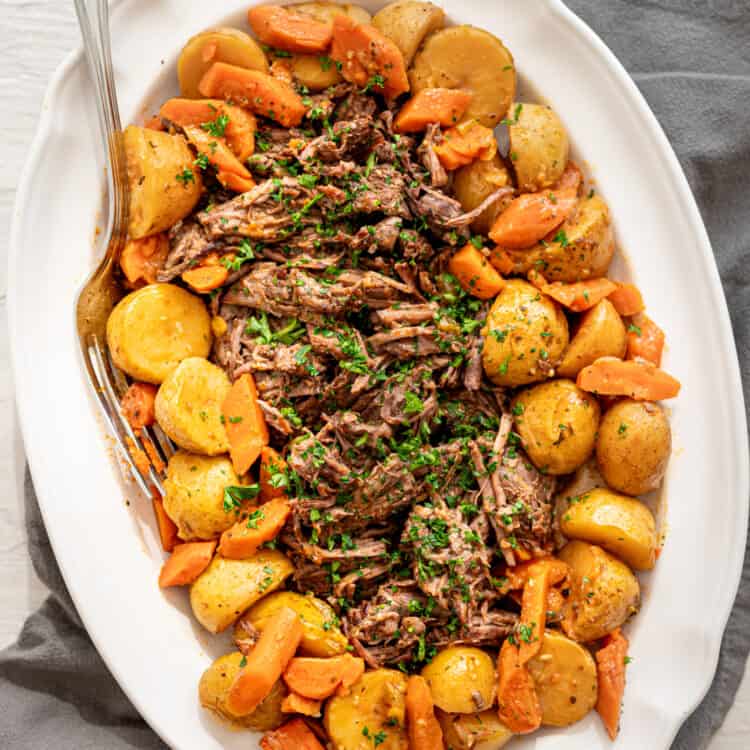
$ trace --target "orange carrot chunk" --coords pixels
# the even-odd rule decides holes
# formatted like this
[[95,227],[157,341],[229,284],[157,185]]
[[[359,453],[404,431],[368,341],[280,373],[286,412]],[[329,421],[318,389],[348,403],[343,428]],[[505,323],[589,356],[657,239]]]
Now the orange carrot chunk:
[[333,37],[330,56],[335,62],[340,64],[342,77],[358,86],[381,93],[387,98],[393,98],[410,90],[403,55],[395,43],[370,24],[358,24],[346,15],[342,14],[336,16],[333,22]]
[[229,275],[228,269],[224,265],[200,264],[194,268],[189,269],[181,274],[182,280],[190,286],[195,291],[199,293],[207,293],[222,286],[226,281]]
[[262,750],[324,750],[314,733],[308,727],[302,719],[294,719],[276,730],[265,734],[260,743]]
[[309,16],[275,5],[262,5],[251,8],[248,12],[248,22],[259,39],[267,45],[291,52],[316,54],[326,51],[332,39],[332,25],[320,22]]
[[154,384],[136,382],[131,385],[123,396],[120,405],[122,413],[132,428],[136,431],[154,424],[155,418],[155,400],[157,388]]
[[317,700],[306,698],[294,692],[290,692],[283,700],[281,706],[282,713],[295,713],[318,718],[321,714],[322,702]]
[[616,739],[618,733],[622,699],[624,694],[626,665],[627,661],[628,641],[618,628],[605,638],[604,647],[596,652],[596,657],[598,677],[598,696],[596,708],[612,741]]
[[546,621],[547,602],[551,576],[555,564],[543,559],[529,565],[528,576],[523,588],[518,640],[520,640],[518,661],[523,666],[538,653],[541,648]]
[[220,553],[223,557],[233,559],[242,559],[252,556],[262,544],[272,540],[278,535],[285,523],[291,510],[289,503],[285,499],[279,498],[262,505],[251,511],[247,517],[237,522],[221,535],[220,548]]
[[545,285],[542,289],[543,292],[574,312],[581,312],[589,309],[608,296],[617,286],[607,278],[601,278],[567,284],[560,281]]
[[490,299],[496,296],[505,285],[505,281],[479,250],[469,243],[452,256],[449,262],[449,270],[458,280],[464,291],[480,299]]
[[171,555],[162,567],[159,578],[159,586],[163,588],[174,586],[188,585],[195,581],[210,563],[218,542],[212,541],[183,543],[176,546]]
[[221,182],[223,175],[234,175],[242,179],[244,185],[254,186],[251,174],[232,152],[223,138],[214,136],[197,126],[188,125],[183,127],[183,131],[188,139],[205,159],[217,169],[217,176]]
[[524,734],[532,732],[540,727],[542,718],[542,710],[531,673],[519,662],[519,649],[506,638],[501,649],[498,661],[498,714],[501,721],[515,734]]
[[498,270],[500,274],[507,275],[511,273],[514,269],[514,262],[507,252],[498,247],[494,247],[491,251],[489,259],[492,265]]
[[230,446],[230,455],[235,471],[239,475],[244,474],[257,459],[263,447],[269,443],[268,429],[258,399],[257,389],[252,375],[248,373],[238,378],[232,385],[222,407],[226,431]]
[[455,125],[463,115],[472,99],[471,92],[460,89],[433,88],[421,90],[405,103],[401,108],[394,122],[393,128],[396,133],[411,133],[423,131],[430,124],[438,124],[446,128]]
[[508,587],[512,590],[524,588],[536,565],[543,563],[548,567],[549,573],[549,586],[555,585],[564,580],[569,574],[569,567],[565,562],[554,557],[547,557],[543,558],[539,558],[510,567],[507,567],[503,575],[508,579]]
[[681,386],[679,381],[664,371],[647,362],[630,360],[625,361],[612,357],[602,357],[580,371],[577,377],[577,385],[584,390],[602,395],[625,396],[638,400],[649,400],[654,401],[677,397]]
[[286,498],[286,474],[287,464],[279,453],[269,446],[264,446],[261,451],[259,480],[260,486],[260,498],[265,502],[278,498]]
[[301,98],[290,85],[263,72],[247,69],[221,62],[216,62],[205,73],[199,84],[199,91],[203,96],[230,99],[260,115],[275,120],[285,127],[294,127],[301,122],[306,110]]
[[478,159],[489,160],[493,158],[497,150],[497,143],[493,131],[474,120],[469,120],[444,132],[442,142],[434,146],[434,151],[443,166],[448,170],[454,170],[462,166],[469,164]]
[[291,660],[284,673],[284,680],[291,690],[307,698],[315,700],[322,700],[331,696],[342,686],[346,692],[364,673],[364,660],[349,654],[339,656],[326,658],[298,657]]
[[627,339],[627,359],[643,359],[658,367],[660,366],[665,342],[665,335],[660,327],[644,314],[638,314],[633,319],[628,328]]
[[443,747],[443,737],[441,728],[435,716],[434,706],[430,690],[424,678],[418,675],[412,675],[408,679],[405,705],[410,750],[433,750]]
[[162,268],[169,252],[169,241],[165,232],[138,239],[129,239],[122,251],[119,260],[121,268],[128,282],[133,285],[143,282],[149,284],[155,282],[158,271]]
[[174,550],[178,537],[178,529],[164,509],[163,502],[159,496],[154,494],[152,501],[154,513],[157,523],[161,543],[163,550],[170,553]]
[[253,712],[268,695],[294,655],[303,635],[303,625],[296,612],[290,608],[283,607],[271,616],[250,653],[246,657],[246,665],[235,678],[227,694],[226,705],[228,711],[235,716],[244,716]]
[[640,292],[636,286],[632,284],[618,284],[617,289],[610,294],[608,298],[620,315],[627,316],[632,316],[645,310],[645,305]]

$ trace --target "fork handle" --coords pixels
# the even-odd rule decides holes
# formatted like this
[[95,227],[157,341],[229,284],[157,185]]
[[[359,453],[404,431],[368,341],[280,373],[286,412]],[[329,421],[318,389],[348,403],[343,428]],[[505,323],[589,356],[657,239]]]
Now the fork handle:
[[97,110],[102,138],[108,152],[110,168],[107,172],[108,184],[108,227],[101,239],[107,244],[110,239],[124,240],[128,221],[128,207],[123,187],[127,181],[125,153],[112,64],[109,23],[109,9],[107,0],[74,0],[75,7],[82,36],[85,56],[95,89]]

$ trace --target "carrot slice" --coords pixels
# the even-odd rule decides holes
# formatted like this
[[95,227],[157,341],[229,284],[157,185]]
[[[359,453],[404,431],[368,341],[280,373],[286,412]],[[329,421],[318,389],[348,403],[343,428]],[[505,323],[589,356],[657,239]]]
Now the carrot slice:
[[306,109],[301,99],[291,86],[263,72],[247,69],[221,62],[215,62],[205,73],[199,84],[199,91],[203,96],[230,99],[260,115],[275,120],[285,127],[297,126],[303,119]]
[[144,127],[146,129],[164,132],[166,129],[161,119],[158,115],[154,115],[145,122]]
[[528,575],[523,589],[520,620],[518,629],[520,642],[518,661],[523,666],[538,653],[541,648],[546,622],[547,601],[551,575],[554,564],[545,560],[541,560],[530,564]]
[[230,446],[230,455],[237,475],[243,475],[257,459],[263,447],[269,443],[268,429],[258,399],[257,389],[252,375],[248,373],[238,378],[232,385],[222,407],[226,431]]
[[605,646],[596,653],[596,657],[598,677],[598,696],[596,708],[612,741],[616,739],[619,729],[621,705],[625,687],[625,676],[627,660],[628,641],[618,628],[605,638]]
[[201,126],[209,132],[222,133],[231,149],[241,163],[254,153],[254,140],[257,124],[254,116],[245,109],[228,104],[218,99],[196,99],[172,98],[165,102],[160,109],[160,116],[182,127],[187,125]]
[[218,175],[234,174],[253,185],[252,176],[245,166],[241,163],[230,149],[224,139],[214,136],[197,126],[189,125],[183,127],[183,131],[188,139],[192,143],[202,156],[217,169]]
[[214,539],[213,541],[183,543],[176,546],[174,550],[162,567],[159,577],[159,586],[163,588],[174,586],[188,585],[195,581],[211,562],[217,543]]
[[505,285],[505,281],[479,250],[469,243],[452,256],[449,262],[449,270],[458,280],[464,291],[480,299],[490,299],[497,295]]
[[491,251],[489,259],[492,265],[503,275],[508,275],[513,271],[515,266],[514,262],[507,252],[498,247],[494,247]]
[[302,719],[294,719],[276,730],[265,734],[260,743],[262,750],[324,750],[314,733],[310,730]]
[[462,89],[431,88],[421,90],[405,103],[401,108],[393,124],[394,131],[400,133],[410,133],[423,131],[430,124],[437,123],[444,127],[449,127],[456,124],[463,115],[472,99],[472,93]]
[[478,159],[489,160],[493,158],[497,150],[497,143],[493,131],[474,120],[470,120],[446,131],[443,135],[443,141],[435,146],[433,150],[443,166],[448,170],[454,170],[462,166],[469,164]]
[[223,171],[219,171],[217,174],[217,178],[219,182],[229,189],[239,193],[244,193],[250,191],[255,185],[253,178],[247,178],[231,173]]
[[515,734],[524,734],[532,732],[540,727],[542,718],[542,710],[532,677],[524,665],[519,662],[519,648],[506,639],[501,647],[498,663],[499,678],[498,683],[498,715],[502,722]]
[[161,498],[155,494],[152,498],[153,508],[157,523],[161,544],[164,551],[171,553],[174,549],[178,538],[178,528],[165,511]]
[[591,308],[605,298],[616,288],[616,284],[605,278],[601,278],[567,284],[560,281],[545,285],[542,289],[543,292],[574,312],[582,312]]
[[641,293],[635,285],[631,284],[618,284],[617,289],[608,295],[608,299],[613,305],[619,314],[625,316],[632,316],[645,310],[645,305]]
[[200,265],[182,273],[181,278],[186,283],[195,291],[201,293],[207,293],[222,286],[226,281],[229,275],[228,269],[222,265]]
[[149,383],[136,382],[131,384],[122,398],[120,405],[122,413],[132,428],[137,431],[154,423],[155,419],[155,399],[158,387]]
[[120,255],[119,264],[126,278],[131,285],[135,285],[140,282],[144,282],[148,284],[155,282],[158,271],[162,268],[169,252],[169,241],[166,233],[161,233],[147,237],[128,240]]
[[349,654],[327,658],[299,657],[292,659],[284,672],[283,678],[290,689],[300,695],[315,700],[322,700],[329,697],[342,687],[345,691],[338,694],[347,694],[351,685],[358,681],[364,672],[364,660]]
[[564,580],[569,574],[569,567],[565,562],[554,557],[540,558],[511,567],[506,568],[504,576],[508,578],[508,585],[511,590],[522,589],[524,588],[533,570],[533,566],[542,563],[547,566],[549,573],[549,586],[555,585]]
[[612,357],[602,357],[580,371],[577,377],[577,385],[584,390],[602,395],[625,396],[638,400],[649,400],[654,401],[676,397],[680,391],[681,385],[679,381],[664,371],[647,362],[629,360],[625,361]]
[[223,557],[233,559],[244,559],[252,556],[262,544],[275,538],[283,527],[291,511],[289,503],[284,499],[278,498],[262,505],[250,512],[249,516],[237,522],[222,534],[219,551]]
[[283,700],[281,706],[282,713],[296,713],[312,717],[318,717],[321,715],[322,701],[310,699],[291,691]]
[[665,342],[665,335],[660,327],[644,314],[638,314],[633,319],[627,334],[627,359],[643,359],[658,367],[660,366]]
[[403,55],[396,44],[370,24],[358,24],[345,14],[336,15],[333,24],[333,37],[330,56],[335,62],[340,64],[342,76],[348,81],[362,87],[366,87],[383,94],[387,98],[393,98],[410,90]]
[[527,193],[515,198],[497,218],[489,233],[490,238],[499,245],[511,249],[523,249],[533,246],[565,221],[573,210],[577,203],[576,189],[569,188],[561,190],[551,189],[534,193]]
[[434,706],[430,690],[424,678],[418,675],[411,675],[408,680],[405,704],[406,710],[408,738],[410,750],[433,750],[443,747],[443,735],[440,725],[435,716]]
[[[260,494],[261,499],[265,502],[278,498],[287,498],[285,481],[287,465],[285,461],[279,453],[269,446],[264,446],[261,451],[260,458],[260,470],[259,474]],[[280,477],[284,483],[277,481]]]
[[303,625],[297,613],[289,607],[283,607],[270,617],[253,648],[246,657],[246,665],[235,678],[227,694],[226,709],[235,716],[243,716],[253,712],[268,695],[294,655],[303,635]]
[[309,16],[275,5],[262,5],[251,8],[248,12],[248,22],[259,39],[267,45],[291,52],[316,54],[326,51],[331,42],[333,29],[331,24],[322,23]]

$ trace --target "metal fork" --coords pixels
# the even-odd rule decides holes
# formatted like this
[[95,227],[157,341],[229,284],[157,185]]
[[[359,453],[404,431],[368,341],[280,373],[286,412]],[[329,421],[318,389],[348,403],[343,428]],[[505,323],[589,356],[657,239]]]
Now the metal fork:
[[107,0],[74,0],[90,75],[94,83],[100,129],[109,157],[106,230],[101,236],[99,247],[106,247],[101,261],[80,292],[76,305],[77,329],[86,372],[106,423],[115,440],[120,453],[141,490],[148,496],[164,494],[161,474],[150,464],[148,472],[140,471],[131,450],[144,451],[144,439],[148,439],[165,465],[175,448],[158,427],[144,429],[138,436],[121,413],[120,401],[128,386],[127,378],[114,364],[107,345],[106,323],[112,309],[125,293],[115,273],[117,261],[126,241],[129,197],[124,146],[113,73],[109,28],[109,10]]

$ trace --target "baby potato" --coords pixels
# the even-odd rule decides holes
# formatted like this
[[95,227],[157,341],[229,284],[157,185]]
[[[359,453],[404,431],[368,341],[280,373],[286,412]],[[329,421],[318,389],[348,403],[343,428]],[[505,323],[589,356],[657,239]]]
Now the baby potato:
[[292,608],[298,615],[303,625],[303,637],[299,647],[301,653],[313,657],[331,657],[344,653],[347,649],[348,642],[338,625],[338,619],[334,611],[327,603],[315,597],[287,591],[279,591],[263,598],[247,611],[236,624],[234,634],[235,642],[240,643],[246,636],[241,623],[247,622],[260,632],[264,629],[270,617],[284,607]]
[[482,356],[485,373],[496,384],[502,386],[518,386],[546,379],[568,344],[568,326],[566,317],[557,303],[526,282],[518,279],[510,279],[494,301],[482,331],[484,339]]
[[335,64],[324,56],[319,56],[307,54],[293,54],[289,61],[291,72],[294,79],[314,92],[318,92],[336,84],[343,80]]
[[281,551],[263,548],[251,557],[239,560],[229,559],[217,555],[206,569],[190,587],[190,601],[193,612],[199,623],[211,633],[220,633],[230,626],[250,607],[262,597],[279,588],[295,569],[292,564]]
[[324,718],[324,725],[335,750],[372,750],[375,736],[384,740],[377,745],[382,750],[408,750],[408,742],[405,726],[405,700],[407,676],[400,672],[384,668],[366,672],[352,687],[348,696],[335,696],[327,702]]
[[567,636],[577,641],[587,642],[599,639],[621,625],[638,610],[640,602],[640,587],[637,579],[628,566],[598,546],[581,541],[570,541],[557,556],[571,567],[571,582],[570,593],[563,610],[562,628]]
[[372,25],[396,44],[403,56],[405,65],[409,66],[423,40],[431,33],[443,28],[445,24],[445,14],[443,10],[430,2],[422,2],[418,0],[399,0],[383,7],[372,19]]
[[202,77],[215,62],[222,62],[244,68],[268,72],[268,62],[260,45],[249,35],[237,29],[226,27],[202,32],[192,37],[183,48],[178,59],[177,68],[181,96],[188,98],[202,98],[198,86]]
[[150,284],[127,295],[116,306],[108,318],[106,331],[107,343],[115,365],[136,380],[159,384],[186,358],[208,356],[212,343],[212,338],[209,314],[200,298],[175,285],[167,284]]
[[605,276],[615,251],[614,239],[609,210],[604,201],[596,195],[580,200],[576,213],[564,223],[555,236],[555,240],[538,244],[529,249],[519,250],[504,249],[513,263],[512,273],[522,275],[533,269],[538,270],[549,281],[573,282]]
[[296,4],[288,7],[311,16],[316,20],[323,23],[333,23],[334,18],[338,15],[348,15],[356,24],[369,24],[373,21],[370,13],[360,6],[349,4],[341,4],[334,2],[319,1],[321,2],[305,2]]
[[191,213],[200,198],[202,187],[200,172],[193,164],[195,157],[184,137],[131,125],[124,130],[123,139],[128,180],[130,191],[128,233],[131,239],[137,239],[164,231]]
[[575,378],[579,371],[601,357],[610,356],[621,358],[625,356],[627,345],[626,329],[621,317],[608,299],[604,299],[592,308],[584,313],[557,370],[557,374],[563,377]]
[[226,697],[235,678],[241,670],[242,654],[237,651],[219,657],[204,671],[199,683],[199,699],[202,706],[211,711],[220,718],[238,727],[264,732],[278,728],[288,718],[281,712],[281,705],[287,694],[287,689],[282,680],[276,682],[271,692],[251,714],[240,717],[231,714],[226,708]]
[[167,468],[167,477],[164,483],[164,509],[178,528],[178,536],[184,540],[213,540],[237,520],[234,514],[224,510],[224,487],[241,484],[239,478],[234,471],[230,460],[225,457],[205,457],[179,450],[170,457]]
[[516,176],[519,192],[533,192],[550,187],[560,178],[568,161],[569,146],[567,133],[555,112],[547,105],[524,103],[514,109],[514,119],[509,127],[510,148],[509,153]]
[[191,357],[184,360],[167,376],[157,392],[155,403],[156,420],[166,434],[179,446],[190,452],[213,456],[227,452],[230,446],[222,420],[221,406],[230,389],[230,382],[225,372],[205,359],[198,357]]
[[636,570],[650,570],[655,566],[657,539],[655,520],[650,510],[642,503],[636,499],[615,493],[603,488],[596,488],[570,500],[569,506],[560,519],[561,529],[564,536],[597,544],[614,554]]
[[468,714],[452,714],[436,709],[435,713],[442,730],[444,743],[446,747],[452,750],[498,750],[507,744],[514,735],[500,720],[495,709],[489,709],[480,713]]
[[472,99],[464,115],[464,120],[475,120],[490,128],[495,128],[506,115],[515,95],[516,79],[513,57],[498,38],[484,30],[466,25],[459,25],[445,28],[430,35],[414,58],[409,77],[412,92],[416,93],[427,88],[459,88],[471,91]]
[[596,447],[596,455],[599,468],[607,484],[614,489],[629,495],[641,495],[658,488],[663,479],[671,452],[671,430],[669,422],[662,408],[656,403],[624,399],[613,405],[605,414],[602,420]]
[[[492,159],[487,161],[479,159],[455,171],[453,177],[453,189],[455,198],[460,202],[464,211],[468,212],[474,210],[491,194],[500,188],[513,185],[509,171],[499,155],[495,154]],[[472,222],[471,226],[475,232],[484,235],[488,234],[497,217],[512,199],[512,195],[504,200],[500,200],[486,209]]]
[[516,428],[521,438],[523,447],[536,467],[552,475],[569,474],[587,461],[593,450],[599,425],[600,409],[597,399],[581,389],[571,380],[560,379],[531,387],[519,393],[512,402]]
[[487,653],[478,648],[461,646],[451,646],[440,651],[430,663],[423,668],[422,675],[429,685],[434,704],[446,712],[469,714],[484,710],[492,706],[495,700],[496,678],[493,660]]
[[585,648],[556,631],[546,628],[541,648],[537,655],[527,663],[527,667],[533,678],[542,709],[542,724],[547,726],[566,727],[582,719],[596,704],[598,692],[597,668],[591,653]]

